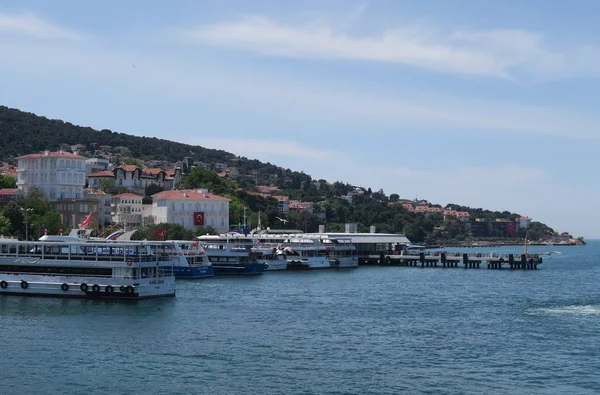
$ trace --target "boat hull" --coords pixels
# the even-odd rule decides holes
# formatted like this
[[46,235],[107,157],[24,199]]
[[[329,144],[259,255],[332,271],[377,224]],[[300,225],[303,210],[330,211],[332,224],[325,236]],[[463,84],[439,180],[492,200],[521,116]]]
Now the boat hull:
[[287,261],[281,260],[268,260],[264,262],[265,266],[266,264],[265,271],[279,271],[286,270],[288,265]]
[[215,276],[226,275],[258,275],[263,273],[265,269],[265,265],[262,263],[255,263],[225,264],[213,263],[213,270]]
[[189,279],[210,278],[214,277],[214,271],[212,266],[202,265],[204,266],[195,266],[191,267],[179,266],[174,266],[173,269],[174,276],[177,278]]
[[353,268],[357,268],[358,266],[358,261],[356,257],[351,257],[353,258],[338,258],[330,260],[330,264],[331,268],[338,269]]
[[129,280],[121,280],[114,278],[72,278],[57,276],[29,275],[3,275],[0,279],[0,295],[41,296],[67,298],[110,299],[142,299],[162,297],[172,297],[176,295],[175,277],[164,277]]

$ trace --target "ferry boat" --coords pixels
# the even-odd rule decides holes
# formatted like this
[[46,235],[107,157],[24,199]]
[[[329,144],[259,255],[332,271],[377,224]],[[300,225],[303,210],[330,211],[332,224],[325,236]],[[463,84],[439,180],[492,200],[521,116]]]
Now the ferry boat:
[[169,251],[174,257],[173,269],[174,275],[177,278],[197,279],[200,278],[210,278],[214,277],[214,272],[213,267],[203,247],[196,241],[183,241],[177,240],[173,242],[173,249]]
[[278,250],[278,254],[282,254],[287,261],[287,270],[306,270],[329,269],[332,267],[328,257],[328,253],[325,247],[319,239],[309,238],[290,238],[284,241],[284,247]]
[[288,265],[287,261],[282,254],[278,254],[278,249],[281,247],[276,244],[265,244],[262,243],[254,245],[251,249],[252,251],[260,254],[257,258],[257,260],[265,265],[265,271],[282,271],[286,270]]
[[11,295],[49,296],[62,297],[116,299],[140,299],[156,297],[175,296],[176,290],[173,272],[173,257],[168,253],[175,248],[172,242],[145,242],[88,241],[66,236],[48,236],[45,241],[28,241],[0,240],[0,294]]
[[256,260],[261,254],[252,251],[252,246],[241,243],[230,242],[226,237],[204,235],[198,238],[212,266],[213,270],[215,276],[222,275],[255,275],[262,274],[265,269],[265,264]]
[[331,267],[340,269],[345,268],[354,268],[358,267],[358,260],[355,247],[350,239],[334,238],[321,239],[321,241],[324,244]]

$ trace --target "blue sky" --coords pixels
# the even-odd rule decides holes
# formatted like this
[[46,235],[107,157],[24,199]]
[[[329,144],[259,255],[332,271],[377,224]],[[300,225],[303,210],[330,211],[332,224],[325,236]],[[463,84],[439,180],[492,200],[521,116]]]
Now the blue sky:
[[317,178],[345,181],[409,198],[421,197],[440,204],[452,203],[517,212],[548,224],[556,229],[588,237],[600,237],[596,156],[600,146],[598,104],[600,100],[600,30],[596,22],[600,9],[598,1],[557,2],[536,0],[495,2],[474,0],[368,1],[341,0],[321,1],[160,1],[30,1],[4,0],[0,5],[0,104],[83,125],[139,135],[155,136],[228,151],[303,171]]

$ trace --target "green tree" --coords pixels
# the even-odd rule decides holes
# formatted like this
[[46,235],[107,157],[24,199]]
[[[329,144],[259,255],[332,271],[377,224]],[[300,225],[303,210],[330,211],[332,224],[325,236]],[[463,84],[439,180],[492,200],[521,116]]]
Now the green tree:
[[2,212],[3,216],[9,220],[11,224],[11,228],[14,235],[19,237],[23,237],[25,233],[25,220],[21,207],[18,203],[13,201],[4,207]]
[[64,229],[65,225],[62,223],[60,214],[54,210],[45,212],[42,216],[36,216],[31,223],[30,228],[33,232],[29,232],[32,234],[38,233],[41,236],[46,229],[50,235],[57,234],[59,233],[59,229]]
[[36,200],[41,200],[45,199],[45,195],[43,190],[41,188],[37,187],[31,187],[27,193],[26,197],[27,199]]
[[206,226],[208,227],[197,227],[194,232],[195,236],[207,235],[216,235],[218,234],[214,228],[210,226]]
[[16,180],[14,177],[6,175],[0,175],[0,189],[7,188],[17,188]]
[[10,220],[4,216],[5,215],[0,214],[0,236],[8,236],[12,235],[12,225]]

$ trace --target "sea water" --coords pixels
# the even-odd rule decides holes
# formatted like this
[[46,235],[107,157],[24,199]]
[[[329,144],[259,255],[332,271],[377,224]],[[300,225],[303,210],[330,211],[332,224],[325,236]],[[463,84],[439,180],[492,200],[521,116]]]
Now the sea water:
[[[533,252],[550,252],[538,270],[490,270],[454,268],[378,267],[312,272],[269,272],[259,276],[178,281],[176,298],[148,300],[133,303],[6,296],[0,297],[0,394],[449,394],[600,394],[600,241],[581,247],[532,247]],[[497,253],[521,251],[517,247],[493,250]],[[490,249],[468,251],[490,253]]]

